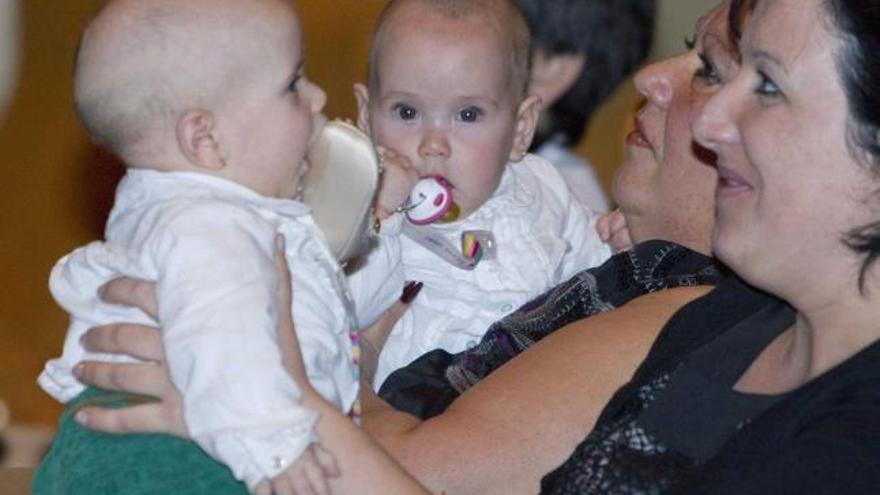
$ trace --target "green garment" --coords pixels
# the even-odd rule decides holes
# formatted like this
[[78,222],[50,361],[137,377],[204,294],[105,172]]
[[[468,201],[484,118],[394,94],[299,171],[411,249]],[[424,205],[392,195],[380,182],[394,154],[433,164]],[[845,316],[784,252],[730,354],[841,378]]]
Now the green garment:
[[79,407],[98,405],[109,407],[121,407],[145,402],[150,399],[139,396],[88,389],[68,404],[60,419],[59,430],[48,453],[37,468],[32,484],[32,495],[119,495],[175,494],[198,495],[248,495],[247,487],[234,479],[229,469],[210,458],[195,443],[170,436],[154,434],[136,434],[116,435],[97,432],[82,427],[72,418]]

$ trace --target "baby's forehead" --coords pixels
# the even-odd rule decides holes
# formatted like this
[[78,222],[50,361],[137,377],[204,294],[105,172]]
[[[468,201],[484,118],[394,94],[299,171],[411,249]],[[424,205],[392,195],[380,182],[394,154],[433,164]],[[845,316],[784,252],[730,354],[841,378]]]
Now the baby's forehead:
[[[510,56],[511,46],[511,35],[506,32],[499,19],[484,10],[474,10],[462,15],[452,16],[426,6],[419,6],[420,2],[410,2],[412,6],[387,18],[383,27],[384,35],[376,52],[377,58],[381,59],[392,49],[398,58],[402,48],[427,45],[448,51],[457,50],[465,53],[478,47],[483,53],[490,52],[490,56],[502,59]],[[395,59],[395,63],[399,64],[406,61]],[[377,68],[381,70],[382,64],[378,64]]]
[[442,69],[437,65],[424,66],[424,61],[442,56],[446,60],[454,60],[470,56],[470,64],[484,74],[498,74],[512,86],[525,88],[525,82],[528,76],[529,30],[521,14],[511,0],[393,0],[380,17],[373,39],[369,62],[370,88],[378,88],[379,80],[391,67],[418,66],[424,71],[435,72]]

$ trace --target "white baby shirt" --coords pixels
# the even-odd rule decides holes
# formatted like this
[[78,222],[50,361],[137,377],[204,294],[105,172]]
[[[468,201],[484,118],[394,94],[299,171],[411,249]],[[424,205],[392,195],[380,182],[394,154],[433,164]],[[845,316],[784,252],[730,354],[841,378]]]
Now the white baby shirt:
[[106,281],[124,275],[156,281],[163,341],[173,381],[183,396],[184,418],[192,438],[214,458],[229,466],[235,476],[253,488],[261,479],[273,477],[295,460],[314,438],[313,427],[318,415],[300,406],[300,390],[283,367],[276,339],[276,289],[278,280],[273,262],[273,242],[276,232],[283,234],[292,275],[294,320],[308,376],[315,388],[342,411],[349,411],[358,393],[357,373],[351,357],[350,332],[356,330],[352,301],[341,269],[312,222],[308,207],[296,201],[267,198],[234,182],[198,173],[165,173],[148,170],[129,170],[117,189],[116,202],[107,225],[105,242],[94,242],[67,255],[55,265],[49,281],[54,298],[72,317],[61,357],[48,362],[38,383],[55,398],[65,403],[84,390],[70,370],[83,359],[109,360],[109,356],[87,354],[79,342],[83,333],[92,326],[124,321],[156,324],[139,310],[102,303],[96,291]]
[[549,139],[540,147],[536,150],[537,154],[552,163],[564,178],[572,192],[578,199],[588,205],[594,212],[601,213],[609,211],[610,206],[604,190],[600,183],[593,166],[582,157],[574,153],[564,145],[563,136],[558,135]]
[[459,246],[461,233],[468,230],[487,230],[494,235],[497,251],[496,259],[484,259],[471,271],[459,269],[404,235],[399,235],[402,214],[384,223],[376,248],[371,251],[363,265],[348,277],[357,306],[359,321],[363,324],[372,323],[398,297],[405,281],[422,281],[424,286],[408,310],[394,328],[381,354],[374,385],[377,389],[390,373],[428,351],[440,348],[452,353],[459,352],[478,342],[490,325],[528,301],[582,270],[601,264],[611,255],[610,248],[600,240],[595,230],[595,214],[572,194],[559,172],[546,159],[528,154],[522,161],[508,164],[496,193],[482,207],[465,219],[453,223],[431,225],[452,243]]

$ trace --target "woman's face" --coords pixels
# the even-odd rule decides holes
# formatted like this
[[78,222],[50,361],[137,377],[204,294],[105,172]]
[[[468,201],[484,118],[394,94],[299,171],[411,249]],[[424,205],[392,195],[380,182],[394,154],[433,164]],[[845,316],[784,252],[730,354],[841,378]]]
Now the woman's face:
[[827,289],[836,276],[842,289],[855,290],[859,264],[857,256],[840,242],[849,230],[870,222],[872,207],[866,201],[876,184],[865,168],[856,162],[847,144],[848,109],[833,55],[840,46],[821,0],[759,1],[741,41],[742,68],[705,106],[693,125],[697,141],[716,152],[719,181],[716,193],[717,214],[712,246],[718,257],[753,284],[793,301],[810,293],[812,288]]
[[627,156],[615,174],[612,193],[621,210],[625,214],[632,237],[637,242],[655,238],[671,240],[708,253],[713,219],[713,197],[717,174],[709,164],[713,158],[711,153],[695,145],[690,127],[692,117],[721,85],[721,73],[734,73],[737,65],[737,56],[729,38],[727,18],[730,1],[726,1],[701,19],[698,24],[693,47],[682,55],[655,63],[641,70],[635,77],[636,88],[647,99],[636,118],[635,129],[627,138]]

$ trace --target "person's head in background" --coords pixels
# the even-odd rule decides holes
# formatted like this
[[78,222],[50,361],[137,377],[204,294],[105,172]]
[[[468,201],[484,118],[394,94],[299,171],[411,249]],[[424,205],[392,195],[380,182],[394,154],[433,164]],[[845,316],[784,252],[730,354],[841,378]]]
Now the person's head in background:
[[535,149],[549,139],[562,139],[565,146],[575,146],[583,135],[591,115],[646,58],[650,50],[654,27],[655,0],[515,0],[526,19],[531,31],[532,64],[529,91],[541,97],[545,107],[533,145]]
[[368,85],[356,85],[359,126],[370,134],[374,142],[407,159],[419,176],[440,175],[451,184],[463,218],[473,213],[495,193],[508,162],[522,160],[530,144],[539,112],[539,99],[526,96],[529,68],[529,32],[521,14],[511,0],[393,0],[380,15],[373,37],[368,67]]
[[302,39],[299,18],[289,3],[281,0],[118,0],[107,3],[84,30],[77,55],[74,80],[74,96],[77,113],[93,140],[121,158],[128,167],[203,173],[229,179],[266,196],[294,198],[309,144],[320,126],[320,111],[326,99],[322,90],[308,81],[303,74]]
[[718,179],[714,154],[696,143],[691,127],[692,122],[711,96],[720,90],[724,82],[719,73],[735,73],[739,66],[737,22],[730,23],[728,17],[732,0],[726,0],[701,18],[694,35],[686,43],[688,50],[682,54],[652,63],[639,70],[635,76],[635,87],[646,100],[635,118],[635,129],[627,136],[625,157],[615,172],[611,192],[626,220],[632,240],[667,239],[706,254],[711,254],[711,236],[714,225],[715,188]]

